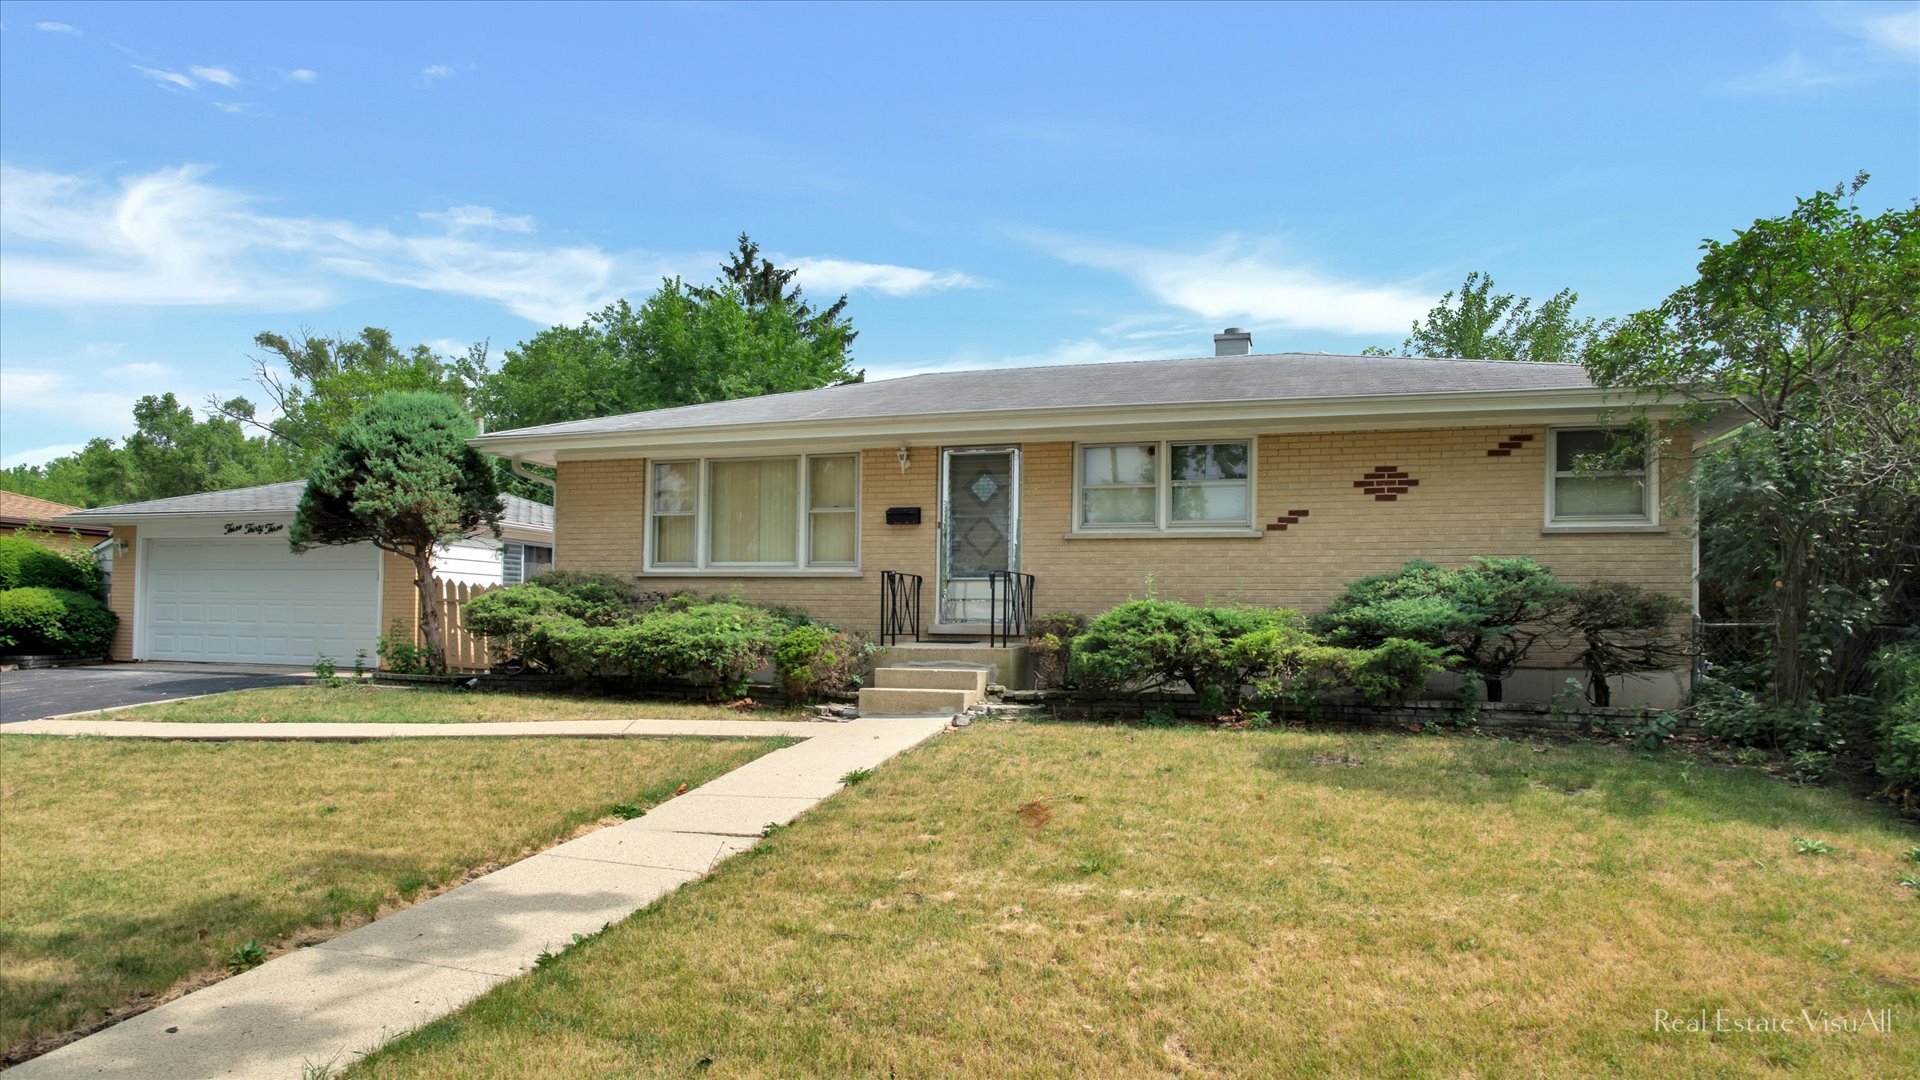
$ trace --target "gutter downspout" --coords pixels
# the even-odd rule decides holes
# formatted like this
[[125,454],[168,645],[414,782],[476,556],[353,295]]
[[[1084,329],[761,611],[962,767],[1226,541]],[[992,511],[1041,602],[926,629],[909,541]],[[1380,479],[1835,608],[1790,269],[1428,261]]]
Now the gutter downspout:
[[539,474],[528,469],[522,457],[518,456],[513,456],[509,458],[511,469],[516,475],[544,486],[557,495],[557,485],[555,479]]

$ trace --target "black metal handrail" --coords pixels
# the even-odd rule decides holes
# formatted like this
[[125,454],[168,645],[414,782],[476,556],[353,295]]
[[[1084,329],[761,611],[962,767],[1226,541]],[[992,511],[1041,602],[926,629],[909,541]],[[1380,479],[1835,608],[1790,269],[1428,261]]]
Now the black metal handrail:
[[921,641],[921,598],[923,579],[918,575],[888,570],[881,573],[881,612],[879,638],[882,645],[897,644],[899,635],[910,632],[915,642]]
[[1034,575],[1010,571],[995,571],[988,574],[990,607],[989,624],[989,645],[1002,645],[1010,643],[1013,638],[1026,638],[1028,619],[1032,611],[1035,585]]

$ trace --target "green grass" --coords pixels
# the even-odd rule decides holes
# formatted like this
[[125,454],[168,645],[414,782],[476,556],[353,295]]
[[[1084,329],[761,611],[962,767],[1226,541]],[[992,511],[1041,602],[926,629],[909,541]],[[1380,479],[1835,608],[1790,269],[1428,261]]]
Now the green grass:
[[674,720],[791,720],[804,718],[805,710],[797,707],[737,709],[721,704],[570,695],[407,688],[362,684],[327,687],[318,685],[233,692],[104,713],[103,720],[188,723],[348,723],[461,723],[474,722],[661,719]]
[[620,804],[650,806],[671,797],[682,782],[694,787],[790,740],[397,740],[355,744],[159,742],[7,736],[0,738],[0,1050],[8,1061],[133,1002],[256,960],[249,941],[264,950],[323,939],[484,866],[514,861],[607,816]]
[[[1708,762],[1599,745],[1531,745],[1486,739],[989,724],[948,736],[884,767],[706,878],[355,1066],[356,1078],[602,1076],[1583,1076],[1910,1075],[1920,1056],[1920,900],[1898,884],[1918,835],[1880,806]],[[1656,1010],[1685,1017],[1704,1009],[1746,1018],[1891,1010],[1892,1034],[1657,1032]],[[1817,858],[1795,854],[1794,836],[1826,838],[1835,850]]]

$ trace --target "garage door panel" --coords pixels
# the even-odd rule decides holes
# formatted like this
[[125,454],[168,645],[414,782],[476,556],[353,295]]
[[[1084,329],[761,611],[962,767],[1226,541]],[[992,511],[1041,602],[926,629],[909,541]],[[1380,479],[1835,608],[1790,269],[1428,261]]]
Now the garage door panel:
[[146,568],[147,656],[152,659],[224,661],[306,665],[323,653],[337,661],[350,660],[360,648],[373,653],[377,641],[378,554],[367,548],[324,548],[295,556],[282,539],[153,540],[148,547]]

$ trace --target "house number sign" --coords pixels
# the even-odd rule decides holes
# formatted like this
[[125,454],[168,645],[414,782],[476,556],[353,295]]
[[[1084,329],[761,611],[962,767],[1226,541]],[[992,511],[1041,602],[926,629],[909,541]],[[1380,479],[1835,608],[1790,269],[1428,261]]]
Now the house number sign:
[[281,532],[287,527],[283,523],[227,523],[224,527],[224,534],[265,535]]

